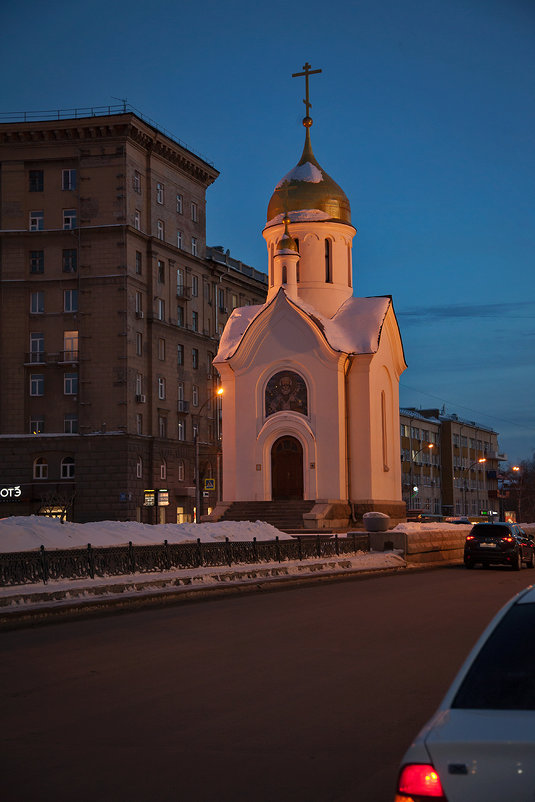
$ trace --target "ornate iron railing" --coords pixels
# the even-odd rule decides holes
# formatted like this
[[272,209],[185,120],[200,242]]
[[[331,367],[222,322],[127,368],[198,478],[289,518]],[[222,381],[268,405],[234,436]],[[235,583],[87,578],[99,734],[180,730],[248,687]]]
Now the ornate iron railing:
[[318,557],[327,558],[369,550],[368,534],[350,533],[346,536],[302,536],[289,540],[257,541],[255,537],[251,542],[234,542],[226,538],[224,542],[201,543],[200,538],[194,543],[144,545],[112,547],[92,547],[89,543],[86,549],[60,549],[46,550],[43,545],[37,552],[0,553],[0,586],[9,586],[42,582],[46,584],[49,580],[103,577],[181,569],[302,560]]

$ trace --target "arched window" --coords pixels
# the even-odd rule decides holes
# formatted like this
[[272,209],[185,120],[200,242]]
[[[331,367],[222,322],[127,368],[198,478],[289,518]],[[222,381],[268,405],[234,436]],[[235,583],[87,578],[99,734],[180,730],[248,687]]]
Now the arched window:
[[164,480],[167,479],[167,467],[166,462],[163,458],[160,464],[160,479]]
[[185,465],[183,460],[179,460],[178,463],[178,480],[180,481],[184,481],[185,475]]
[[136,466],[136,478],[142,478],[143,476],[143,466],[142,457],[138,455]]
[[43,457],[39,457],[34,460],[33,466],[33,479],[44,479],[48,478],[48,465],[46,459]]
[[331,241],[326,238],[325,241],[325,279],[326,283],[332,283],[333,280],[332,275],[332,262],[331,245]]
[[381,391],[381,412],[382,434],[382,443],[383,465],[383,471],[389,471],[388,458],[388,449],[387,426],[387,419],[386,396],[384,391]]
[[73,457],[64,457],[61,462],[61,479],[70,479],[74,478],[75,474],[75,461]]
[[282,267],[282,284],[287,284],[287,267],[288,266],[284,265]]
[[285,410],[291,410],[306,415],[308,414],[307,401],[307,389],[304,379],[298,374],[292,371],[284,370],[273,375],[269,380],[266,387],[265,396],[265,412],[266,416]]

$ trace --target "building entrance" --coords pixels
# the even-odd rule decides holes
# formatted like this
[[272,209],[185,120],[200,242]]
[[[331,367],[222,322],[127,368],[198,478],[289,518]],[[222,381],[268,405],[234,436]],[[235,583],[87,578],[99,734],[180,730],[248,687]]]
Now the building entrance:
[[272,500],[303,499],[303,450],[301,444],[295,437],[285,436],[276,440],[272,447],[271,454]]

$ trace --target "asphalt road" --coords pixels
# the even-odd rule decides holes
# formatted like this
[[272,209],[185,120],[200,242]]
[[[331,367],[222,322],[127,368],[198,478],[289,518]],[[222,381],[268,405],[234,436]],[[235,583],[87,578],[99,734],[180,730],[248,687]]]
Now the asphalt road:
[[468,571],[458,567],[234,597],[4,633],[0,635],[1,799],[5,802],[67,801],[152,802],[167,800],[274,802],[328,800],[392,802],[398,763],[414,735],[435,708],[467,652],[490,618],[513,594],[535,580],[535,571],[513,572],[506,568]]

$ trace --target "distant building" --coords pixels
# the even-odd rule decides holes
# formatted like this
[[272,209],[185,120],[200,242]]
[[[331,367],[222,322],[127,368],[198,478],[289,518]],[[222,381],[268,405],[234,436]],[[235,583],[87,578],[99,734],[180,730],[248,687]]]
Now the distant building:
[[437,409],[402,408],[400,412],[402,475],[402,489],[408,512],[416,510],[448,516],[493,517],[491,513],[499,514],[498,485],[497,480],[500,461],[506,460],[506,455],[499,453],[498,436],[495,431],[453,414],[446,414]]
[[[195,435],[199,443],[199,479],[212,479],[204,499],[205,511],[216,504],[219,487],[219,402],[212,400],[219,380],[211,364],[225,323],[233,307],[263,303],[267,290],[267,276],[230,257],[222,248],[206,248],[206,188],[219,176],[215,167],[133,112],[105,113],[91,116],[0,124],[0,455],[1,515],[67,510],[74,521],[109,519],[176,522],[193,519],[195,502]],[[145,490],[154,492],[155,507],[145,506]]]

